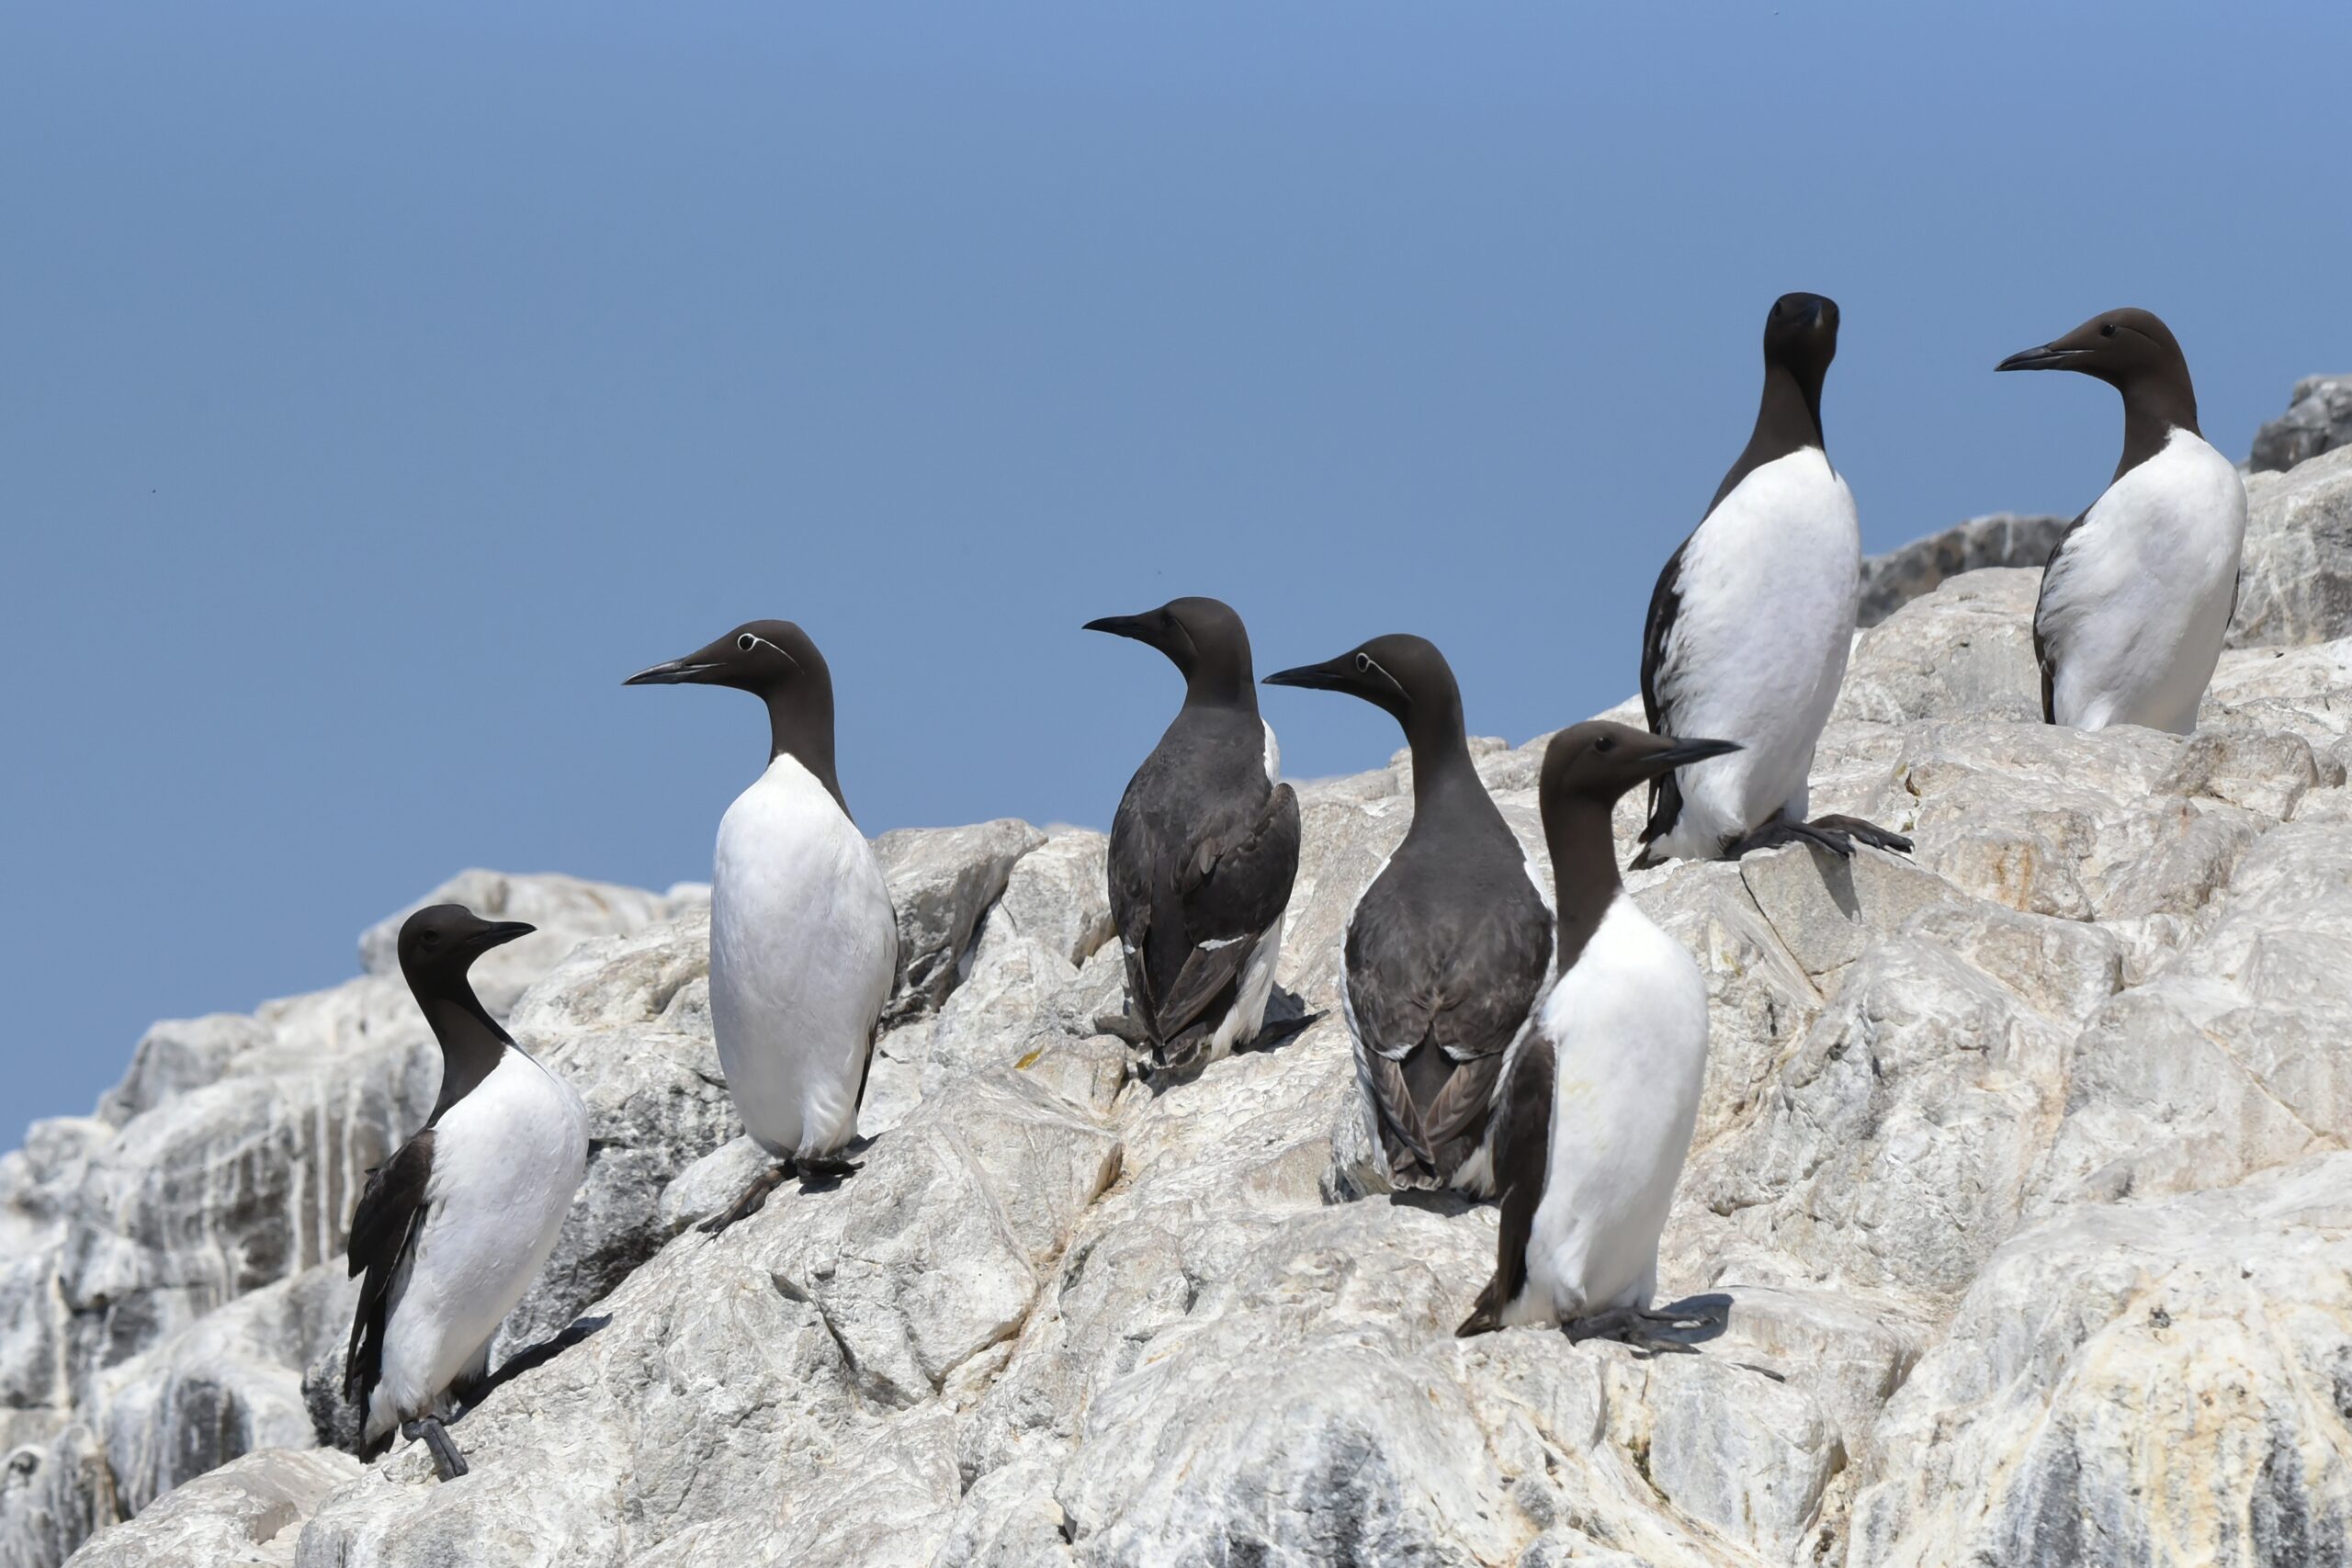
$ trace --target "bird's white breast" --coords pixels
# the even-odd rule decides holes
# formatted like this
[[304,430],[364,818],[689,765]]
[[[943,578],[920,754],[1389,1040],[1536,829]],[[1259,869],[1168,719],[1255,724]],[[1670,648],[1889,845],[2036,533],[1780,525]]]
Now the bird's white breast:
[[435,1224],[443,1235],[478,1237],[492,1250],[510,1253],[552,1238],[584,1172],[588,1132],[587,1112],[576,1090],[518,1047],[508,1046],[489,1076],[445,1111],[435,1128],[428,1194],[436,1205]]
[[2188,733],[2218,660],[2233,609],[2246,517],[2245,487],[2233,466],[2198,435],[2176,428],[2161,451],[2120,477],[2090,508],[2048,574],[2036,622],[2053,663],[2052,708],[2057,722],[2090,729],[2124,722]]
[[711,926],[711,1000],[716,1043],[731,1093],[751,1134],[775,1155],[831,1153],[851,1136],[867,1052],[898,963],[896,924],[887,885],[871,846],[820,783],[787,753],[731,805],[720,826],[713,878]]
[[1657,1245],[1693,1132],[1705,1068],[1708,1021],[1705,983],[1690,956],[1621,892],[1575,963],[1560,976],[1541,1010],[1538,1026],[1555,1048],[1555,1092],[1545,1185],[1528,1245],[1529,1284],[1521,1319],[1585,1315],[1622,1305],[1645,1306],[1654,1284]]
[[401,1274],[386,1328],[381,1380],[369,1414],[371,1429],[387,1430],[396,1414],[415,1415],[433,1407],[462,1371],[477,1364],[491,1337],[536,1278],[552,1249],[585,1170],[588,1115],[574,1089],[514,1046],[507,1048],[489,1075],[442,1114],[434,1130],[426,1217]]
[[1680,600],[1665,658],[1665,677],[1677,735],[1739,741],[1744,750],[1680,770],[1685,814],[1668,852],[1712,854],[1720,837],[1746,832],[1786,805],[1802,814],[1814,750],[1841,685],[1855,625],[1860,557],[1858,518],[1850,491],[1819,448],[1805,448],[1753,469],[1709,514],[1685,547],[1679,579]]

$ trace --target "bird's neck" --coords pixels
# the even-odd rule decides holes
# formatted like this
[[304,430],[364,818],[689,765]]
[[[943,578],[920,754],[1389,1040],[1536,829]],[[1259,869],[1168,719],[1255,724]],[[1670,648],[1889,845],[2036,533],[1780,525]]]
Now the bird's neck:
[[2117,479],[2163,449],[2176,428],[2201,436],[2192,387],[2170,379],[2138,378],[2120,388],[2125,412],[2124,447],[2114,476]]
[[1801,378],[1796,371],[1783,365],[1768,364],[1758,419],[1751,437],[1750,451],[1787,451],[1810,446],[1826,448],[1819,416],[1821,384],[1817,378]]
[[1564,974],[1574,964],[1624,887],[1616,861],[1611,806],[1589,799],[1573,798],[1553,805],[1544,814],[1545,833],[1555,880],[1559,971]]
[[1758,413],[1748,443],[1727,473],[1708,507],[1712,513],[1747,474],[1770,462],[1809,446],[1826,451],[1819,419],[1820,378],[1801,377],[1787,366],[1768,363]]
[[787,754],[823,785],[846,816],[850,814],[836,773],[833,710],[830,694],[814,697],[805,693],[771,694],[767,699],[772,735],[771,763]]
[[1449,681],[1441,690],[1414,692],[1409,698],[1391,707],[1403,728],[1414,766],[1417,794],[1428,784],[1465,775],[1476,778],[1468,751],[1465,723],[1458,692]]
[[1417,820],[1422,808],[1437,802],[1475,796],[1492,811],[1492,804],[1472,761],[1458,702],[1449,705],[1417,704],[1405,727],[1412,762]]
[[440,1089],[427,1125],[436,1124],[447,1111],[492,1074],[512,1039],[486,1012],[469,987],[461,985],[455,995],[416,998],[442,1051],[443,1071]]
[[1259,712],[1254,681],[1247,668],[1237,673],[1229,669],[1213,671],[1203,669],[1188,674],[1184,707],[1195,711],[1231,712],[1256,718]]

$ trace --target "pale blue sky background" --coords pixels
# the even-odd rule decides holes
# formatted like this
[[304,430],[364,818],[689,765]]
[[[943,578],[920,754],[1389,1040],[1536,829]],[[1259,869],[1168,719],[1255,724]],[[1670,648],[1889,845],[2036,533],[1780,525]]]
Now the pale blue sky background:
[[[733,693],[622,691],[620,678],[756,615],[800,619],[838,673],[843,784],[867,829],[1010,815],[1102,824],[1178,695],[1154,655],[1077,629],[1185,592],[1226,596],[1250,620],[1262,672],[1398,628],[1429,634],[1453,657],[1476,730],[1522,739],[1629,693],[1648,587],[1746,437],[1766,305],[1791,288],[1834,295],[1846,322],[1825,421],[1874,549],[1995,508],[2075,511],[2105,482],[2120,439],[2113,395],[2075,377],[1994,377],[1994,361],[2122,302],[2159,310],[2188,346],[2211,437],[2236,456],[2301,374],[2352,367],[2352,209],[2331,124],[2352,47],[2352,7],[2333,5],[1505,6],[1407,4],[1139,6],[13,6],[0,13],[0,504],[6,537],[0,1143],[28,1116],[85,1110],[151,1017],[233,1008],[346,976],[359,928],[468,863],[661,885],[705,875],[716,818],[764,755],[757,707]],[[1295,775],[1373,766],[1396,744],[1382,715],[1325,695],[1278,692],[1267,704]]]

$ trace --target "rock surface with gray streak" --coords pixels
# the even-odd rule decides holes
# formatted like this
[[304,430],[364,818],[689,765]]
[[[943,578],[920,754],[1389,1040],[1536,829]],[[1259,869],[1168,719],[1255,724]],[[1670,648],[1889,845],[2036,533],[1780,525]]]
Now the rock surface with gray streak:
[[358,1461],[334,1450],[264,1449],[249,1452],[191,1481],[126,1524],[109,1530],[74,1557],[80,1568],[198,1568],[231,1564],[290,1568],[302,1526],[329,1494],[364,1472]]
[[1933,591],[1948,580],[1966,572],[1993,568],[2041,568],[2068,524],[2064,516],[2002,513],[1973,518],[1863,561],[1857,620],[1862,627],[1873,626],[1905,604]]
[[2249,467],[2256,472],[2286,470],[2329,451],[2352,445],[2352,376],[2315,376],[2303,378],[2294,386],[2287,413],[2260,426],[2254,438]]
[[2247,477],[2248,520],[2239,597],[2229,636],[2233,647],[2303,645],[2331,639],[2352,615],[2352,446],[2341,446],[2282,473],[2256,473]]
[[[1634,874],[1630,891],[1706,972],[1713,1022],[1709,1082],[1660,1262],[1692,1353],[1654,1357],[1536,1328],[1453,1337],[1493,1262],[1494,1209],[1380,1191],[1339,1021],[1154,1091],[1091,1021],[1119,1000],[1097,834],[1004,824],[895,837],[887,857],[914,963],[877,1058],[858,1175],[775,1195],[763,1213],[715,1238],[689,1227],[729,1200],[749,1162],[710,1048],[702,900],[605,894],[511,1001],[512,1028],[589,1103],[595,1156],[554,1260],[500,1341],[515,1368],[456,1427],[474,1472],[442,1485],[413,1446],[368,1467],[304,1444],[303,1375],[330,1389],[350,1289],[335,1258],[356,1174],[431,1100],[431,1046],[387,975],[239,1018],[156,1027],[99,1117],[44,1123],[0,1168],[0,1396],[15,1452],[0,1480],[0,1566],[214,1559],[342,1568],[445,1564],[1131,1564],[2093,1565],[2340,1563],[2352,1522],[2352,629],[2312,594],[2281,620],[2295,640],[2226,652],[2196,737],[2038,724],[2030,569],[1965,571],[1862,633],[1815,773],[1817,809],[1856,811],[1914,836],[1917,854],[1824,861],[1803,850]],[[1409,817],[1409,770],[1398,763],[1301,790],[1305,839],[1280,980],[1309,1008],[1330,1009],[1345,913]],[[1476,745],[1479,769],[1531,850],[1540,742]],[[573,896],[507,878],[510,900]]]

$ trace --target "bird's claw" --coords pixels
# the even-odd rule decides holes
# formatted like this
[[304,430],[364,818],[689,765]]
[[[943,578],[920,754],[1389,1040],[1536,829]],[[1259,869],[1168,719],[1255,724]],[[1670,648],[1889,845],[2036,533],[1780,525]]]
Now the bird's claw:
[[468,1463],[437,1417],[426,1416],[404,1423],[401,1427],[401,1437],[412,1441],[422,1440],[429,1450],[438,1480],[446,1483],[469,1474]]

